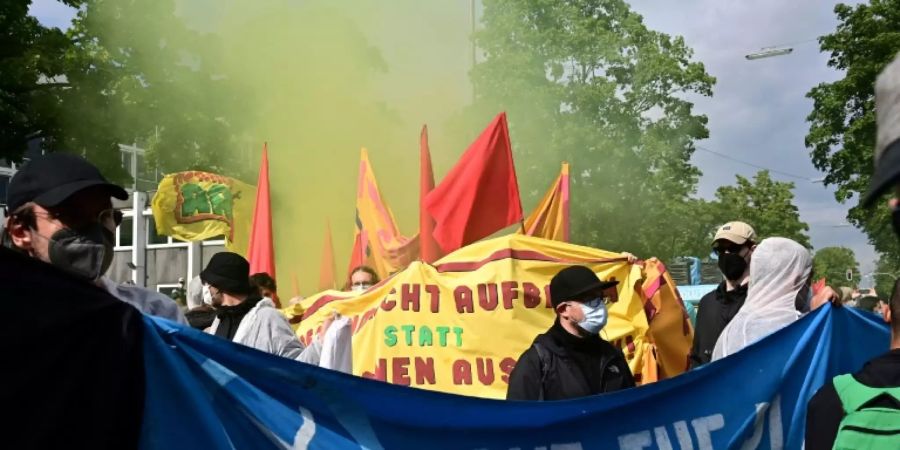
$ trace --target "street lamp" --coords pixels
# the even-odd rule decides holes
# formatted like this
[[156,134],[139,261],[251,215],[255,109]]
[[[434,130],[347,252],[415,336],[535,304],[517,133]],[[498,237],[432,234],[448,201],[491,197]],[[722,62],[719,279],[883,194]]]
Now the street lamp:
[[751,53],[744,56],[748,60],[753,60],[784,55],[789,54],[793,51],[793,47],[766,47],[757,52]]

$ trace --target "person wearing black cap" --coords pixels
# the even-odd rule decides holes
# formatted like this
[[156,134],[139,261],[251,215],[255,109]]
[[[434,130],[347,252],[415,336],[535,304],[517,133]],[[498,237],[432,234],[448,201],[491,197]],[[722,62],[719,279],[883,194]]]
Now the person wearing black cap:
[[175,302],[163,294],[142,287],[121,285],[103,276],[111,265],[114,254],[115,229],[122,222],[122,213],[112,208],[111,197],[123,200],[128,198],[127,192],[121,187],[106,180],[95,166],[77,155],[53,153],[32,160],[13,176],[8,186],[7,199],[8,216],[3,235],[3,244],[8,247],[55,266],[85,280],[93,282],[120,300],[133,305],[143,313],[161,317],[185,324],[186,320]]
[[634,387],[634,379],[622,353],[598,335],[607,322],[607,306],[617,281],[601,281],[593,271],[583,266],[571,266],[562,270],[551,280],[550,289],[551,302],[557,315],[555,322],[547,332],[538,336],[530,347],[519,358],[510,376],[507,396],[507,400],[558,400],[582,397]]
[[0,250],[0,283],[3,287],[5,320],[0,332],[0,352],[9,362],[0,373],[0,403],[16,410],[4,418],[4,448],[51,448],[75,445],[80,447],[101,449],[138,448],[145,394],[143,351],[144,318],[136,308],[97,286],[97,281],[112,261],[113,233],[121,217],[112,208],[110,197],[128,198],[124,189],[106,181],[96,168],[77,155],[53,154],[31,160],[9,181],[7,202],[9,211],[3,233],[3,246]]
[[[824,385],[809,401],[806,419],[805,449],[857,448],[895,448],[898,441],[897,415],[900,410],[900,396],[896,393],[900,385],[900,295],[900,282],[897,283],[889,302],[882,310],[885,321],[891,324],[890,351],[867,362],[861,370],[851,375],[840,375]],[[877,133],[875,152],[875,171],[863,201],[863,207],[871,207],[880,196],[892,188],[900,197],[900,53],[877,78],[875,88],[875,102]],[[894,231],[900,238],[900,203],[896,197],[889,200]],[[865,420],[865,426],[860,426],[861,419]]]
[[[261,297],[256,289],[250,284],[249,262],[238,254],[230,252],[216,253],[200,275],[203,285],[205,301],[209,302],[216,310],[216,317],[207,331],[211,334],[269,353],[311,364],[318,365],[322,349],[321,342],[317,339],[308,347],[304,348],[286,319],[276,308],[271,299]],[[326,330],[330,322],[323,325]]]

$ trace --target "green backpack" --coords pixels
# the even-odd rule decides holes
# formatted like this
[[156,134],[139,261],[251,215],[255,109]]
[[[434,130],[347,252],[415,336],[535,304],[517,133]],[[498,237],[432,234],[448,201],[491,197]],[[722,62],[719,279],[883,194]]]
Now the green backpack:
[[840,424],[833,448],[842,450],[847,449],[870,449],[874,450],[885,449],[895,450],[900,449],[900,409],[895,408],[874,406],[868,407],[862,407],[872,400],[882,395],[889,395],[900,402],[900,387],[888,388],[875,388],[867,386],[859,382],[850,374],[837,376],[833,380],[833,384],[843,405],[845,415]]

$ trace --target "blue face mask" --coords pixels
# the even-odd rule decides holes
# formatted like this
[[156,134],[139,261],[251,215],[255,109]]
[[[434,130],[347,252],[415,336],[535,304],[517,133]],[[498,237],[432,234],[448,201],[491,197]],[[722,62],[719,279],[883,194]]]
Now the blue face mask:
[[591,334],[597,334],[606,325],[608,318],[608,310],[602,297],[579,304],[585,318],[577,323],[579,327]]

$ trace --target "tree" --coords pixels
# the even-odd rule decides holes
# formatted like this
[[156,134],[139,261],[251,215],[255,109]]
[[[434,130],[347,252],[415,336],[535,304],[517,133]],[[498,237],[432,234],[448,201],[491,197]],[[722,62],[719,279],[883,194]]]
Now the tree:
[[[811,125],[806,140],[814,165],[826,173],[824,183],[836,186],[836,199],[843,203],[857,199],[866,191],[873,169],[872,157],[876,139],[876,128],[874,106],[874,85],[877,76],[900,50],[900,0],[872,0],[855,6],[838,4],[834,10],[839,22],[836,32],[818,38],[821,50],[830,53],[828,66],[844,72],[844,78],[831,83],[822,83],[811,89],[807,96],[813,100],[813,109],[807,119]],[[900,245],[890,226],[890,213],[883,203],[873,210],[864,209],[857,204],[849,210],[847,220],[865,232],[876,249],[895,267],[900,267]]]
[[[814,258],[814,278],[817,279],[824,277],[829,285],[836,286],[847,286],[856,288],[859,282],[860,278],[859,266],[854,253],[851,249],[844,247],[825,247],[816,252]],[[847,270],[852,271],[852,280],[847,280]]]
[[[0,156],[18,162],[31,141],[37,140],[45,151],[65,151],[83,154],[114,180],[125,181],[128,174],[122,169],[118,143],[140,142],[152,148],[156,142],[168,150],[163,154],[151,152],[150,162],[186,168],[214,168],[228,162],[224,155],[198,149],[224,149],[231,145],[237,127],[222,118],[229,116],[229,110],[211,109],[203,97],[228,81],[215,78],[197,55],[210,53],[199,51],[215,44],[210,39],[190,31],[175,17],[173,0],[163,0],[145,4],[138,10],[135,1],[65,0],[61,2],[80,10],[68,32],[44,27],[27,14],[30,0],[13,0],[0,5],[0,21],[9,34],[2,37],[0,73],[0,122],[5,124],[0,134]],[[165,45],[156,37],[156,45],[146,45],[139,30],[153,29],[160,22],[166,23]],[[202,93],[190,87],[203,83],[210,89]],[[118,28],[108,25],[115,22]]]
[[[28,15],[29,0],[8,0],[0,3],[0,60],[0,137],[0,158],[19,161],[26,149],[29,141],[43,130],[54,127],[59,115],[58,86],[65,83],[58,78],[64,73],[65,57],[71,43],[61,30],[43,27],[36,19]],[[71,5],[75,2],[64,2]]]
[[875,271],[870,275],[873,279],[875,289],[880,299],[887,300],[893,295],[894,285],[900,276],[900,271],[892,260],[885,258],[883,254],[877,262]]
[[773,181],[767,170],[761,170],[754,177],[752,181],[737,174],[737,184],[733,186],[724,186],[719,188],[716,193],[717,202],[715,216],[723,223],[736,220],[745,222],[751,225],[757,233],[759,239],[776,236],[792,239],[808,248],[812,248],[807,233],[809,226],[800,219],[798,209],[793,203],[793,183]]
[[534,203],[562,159],[573,166],[572,207],[572,241],[607,248],[666,258],[678,255],[678,243],[695,225],[690,216],[683,215],[701,172],[689,163],[695,140],[707,138],[706,117],[692,113],[693,104],[684,98],[690,95],[710,96],[714,78],[707,74],[702,63],[691,60],[692,52],[681,38],[649,30],[623,0],[484,0],[483,28],[475,34],[476,44],[485,56],[470,72],[477,98],[458,123],[460,139],[467,139],[498,111],[507,110],[521,188],[527,200]]

